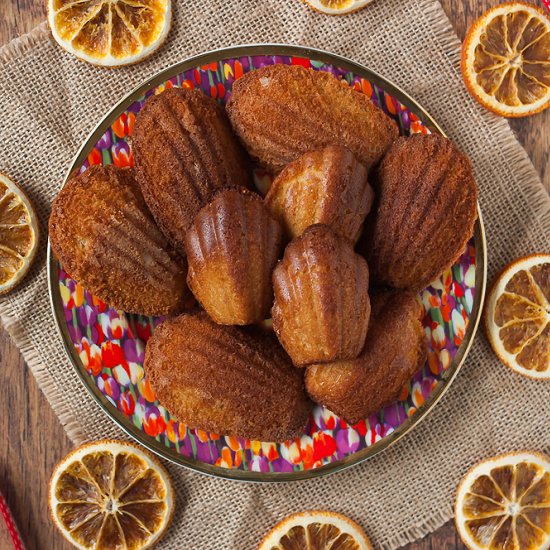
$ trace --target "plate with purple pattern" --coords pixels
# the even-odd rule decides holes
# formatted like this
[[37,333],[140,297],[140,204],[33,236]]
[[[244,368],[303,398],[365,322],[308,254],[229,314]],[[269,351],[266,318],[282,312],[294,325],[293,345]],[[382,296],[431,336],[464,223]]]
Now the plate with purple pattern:
[[[482,223],[479,215],[473,236],[458,261],[419,295],[424,308],[423,323],[429,349],[427,362],[403,389],[397,401],[355,425],[350,425],[324,407],[316,406],[301,437],[281,443],[253,441],[191,428],[178,421],[158,402],[144,372],[143,364],[146,342],[162,319],[129,314],[111,308],[72,279],[49,250],[49,281],[53,312],[69,358],[84,384],[107,415],[131,436],[162,457],[197,471],[225,478],[255,481],[287,481],[315,477],[359,463],[386,448],[405,434],[429,412],[453,380],[471,344],[478,324],[485,287],[485,243]],[[135,89],[105,116],[83,145],[68,173],[82,172],[94,164],[132,166],[133,158],[130,141],[135,119],[146,98],[171,87],[197,88],[224,104],[230,96],[233,83],[244,73],[273,63],[298,64],[316,70],[328,71],[368,97],[398,123],[401,134],[442,132],[435,122],[413,99],[376,73],[347,59],[322,51],[295,46],[273,45],[237,46],[207,53],[172,66]]]

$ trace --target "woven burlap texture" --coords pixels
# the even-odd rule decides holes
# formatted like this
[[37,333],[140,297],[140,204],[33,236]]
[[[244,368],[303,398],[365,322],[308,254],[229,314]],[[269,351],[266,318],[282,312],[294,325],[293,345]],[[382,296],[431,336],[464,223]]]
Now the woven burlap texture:
[[[415,97],[472,159],[480,191],[480,201],[487,235],[489,280],[497,269],[518,255],[549,249],[550,203],[535,171],[506,122],[480,109],[463,88],[459,66],[459,44],[440,5],[430,0],[379,0],[352,17],[332,18],[311,12],[297,0],[205,0],[201,2],[176,2],[173,28],[166,46],[156,56],[140,65],[114,71],[98,69],[76,60],[55,45],[45,24],[0,51],[0,167],[22,185],[38,209],[42,232],[40,253],[24,285],[0,302],[0,315],[74,443],[105,437],[125,437],[105,416],[85,390],[65,356],[51,314],[46,281],[46,229],[50,203],[63,182],[67,168],[83,140],[108,109],[137,84],[167,66],[203,51],[244,43],[278,42],[300,44],[322,48],[351,58],[381,73]],[[529,380],[512,373],[495,359],[483,335],[479,333],[474,346],[450,391],[421,425],[390,449],[361,466],[321,479],[281,485],[259,485],[217,480],[167,464],[177,488],[178,504],[173,526],[159,548],[192,550],[253,549],[272,524],[287,514],[309,508],[332,509],[351,516],[363,526],[378,547],[395,548],[424,535],[451,518],[454,493],[458,481],[473,462],[491,454],[522,448],[550,449],[550,385]]]

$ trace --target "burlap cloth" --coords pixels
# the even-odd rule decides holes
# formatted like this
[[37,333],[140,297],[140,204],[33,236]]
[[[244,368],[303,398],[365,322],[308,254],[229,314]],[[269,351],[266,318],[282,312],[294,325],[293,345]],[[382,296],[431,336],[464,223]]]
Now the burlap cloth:
[[[0,50],[0,167],[23,186],[38,209],[42,229],[41,252],[25,284],[0,302],[1,317],[73,441],[125,435],[107,419],[84,389],[65,356],[52,319],[46,283],[46,230],[50,202],[62,183],[69,162],[89,132],[108,109],[135,85],[174,62],[207,50],[241,43],[282,42],[320,47],[351,58],[370,67],[397,83],[425,106],[445,130],[472,159],[479,187],[487,237],[489,278],[513,257],[536,251],[549,251],[550,201],[522,147],[516,141],[507,122],[481,110],[463,88],[459,66],[459,44],[440,5],[430,0],[378,0],[359,14],[335,19],[309,11],[297,0],[205,0],[201,2],[175,2],[174,26],[167,44],[158,55],[143,64],[115,71],[101,70],[76,60],[56,47],[45,25]],[[494,453],[522,448],[550,451],[550,384],[532,381],[511,372],[495,359],[483,335],[478,334],[474,348],[449,392],[422,424],[393,447],[371,460],[348,471],[316,480],[280,485],[245,484],[214,479],[167,464],[178,492],[178,505],[172,529],[160,547],[200,550],[254,549],[264,532],[276,521],[292,512],[310,508],[334,509],[359,520],[378,547],[393,548],[425,535],[451,518],[455,487],[471,463]]]

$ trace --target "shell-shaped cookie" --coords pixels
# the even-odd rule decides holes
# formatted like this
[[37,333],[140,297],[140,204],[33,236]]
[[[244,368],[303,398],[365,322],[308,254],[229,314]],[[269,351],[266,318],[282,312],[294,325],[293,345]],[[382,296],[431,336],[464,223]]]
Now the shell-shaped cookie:
[[308,151],[319,150],[330,144],[340,144],[351,150],[368,169],[379,161],[384,153],[399,134],[397,124],[372,103],[368,97],[356,91],[327,72],[279,64],[261,68],[247,73],[234,83],[231,97],[226,106],[231,123],[250,154],[268,169],[277,172]]
[[374,193],[368,182],[366,166],[357,161],[352,152],[341,146],[331,145],[320,151],[308,152],[287,166],[274,180],[265,198],[265,203],[273,215],[283,223],[287,237],[291,239],[301,235],[307,227],[318,223],[330,226],[337,234],[355,243],[360,235],[365,217],[371,209]]
[[135,159],[136,177],[148,206],[160,228],[173,246],[180,254],[184,254],[184,235],[197,213],[210,199],[212,192],[225,186],[248,185],[250,178],[246,157],[231,129],[223,109],[216,101],[197,90],[173,88],[148,99],[137,116],[132,136],[132,147]]
[[185,245],[189,267],[187,281],[194,295],[215,322],[222,324],[246,325],[261,321],[268,317],[273,298],[271,275],[282,250],[282,228],[279,222],[273,218],[265,206],[260,196],[245,189],[234,188],[220,191],[209,204],[198,213],[186,236]]
[[273,335],[256,329],[217,325],[202,311],[196,315],[185,314],[161,323],[147,343],[144,367],[147,378],[160,402],[176,418],[191,427],[221,434],[263,441],[284,441],[302,434],[311,409],[311,403],[304,393],[302,373],[295,368]]
[[111,166],[91,166],[83,173],[68,181],[53,202],[49,225],[49,236],[52,249],[63,265],[64,269],[88,290],[115,308],[128,312],[149,315],[159,315],[173,313],[181,310],[188,294],[186,276],[185,261],[177,257],[156,225],[146,206],[130,169],[122,169]]
[[350,423],[354,424],[369,417],[397,399],[401,391],[411,378],[425,363],[427,352],[424,332],[420,319],[422,308],[413,293],[394,290],[375,293],[371,297],[372,310],[369,329],[364,349],[359,356],[353,360],[311,365],[307,369],[305,378],[307,391],[313,400],[325,406]]
[[291,242],[286,248],[283,260],[276,267],[273,274],[275,301],[272,309],[273,327],[282,345],[298,367],[317,362],[324,362],[355,358],[363,348],[370,316],[369,285],[369,273],[366,261],[354,251],[350,242],[334,233],[329,227],[322,225],[309,226],[302,235]]
[[375,182],[376,206],[367,220],[361,249],[368,261],[372,277],[376,282],[397,288],[419,290],[424,288],[451,266],[464,250],[467,243],[472,234],[476,217],[477,190],[470,161],[451,141],[439,135],[417,135],[398,139],[385,156],[379,167]]

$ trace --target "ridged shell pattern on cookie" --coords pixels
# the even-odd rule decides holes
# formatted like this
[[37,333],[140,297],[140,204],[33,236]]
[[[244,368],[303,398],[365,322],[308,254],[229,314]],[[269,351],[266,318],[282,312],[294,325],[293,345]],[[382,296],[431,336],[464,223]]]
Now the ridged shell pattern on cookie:
[[349,359],[354,359],[361,351],[365,342],[370,315],[369,286],[369,272],[366,260],[354,252],[350,242],[334,233],[327,225],[313,225],[286,247],[284,256],[273,273],[275,299],[272,311],[273,327],[282,345],[298,367],[312,363]]
[[188,283],[195,296],[215,322],[222,324],[246,325],[259,322],[268,317],[273,298],[271,275],[282,249],[282,228],[265,207],[260,196],[245,189],[228,189],[219,192],[210,203],[198,213],[186,236],[185,245],[189,264]]

